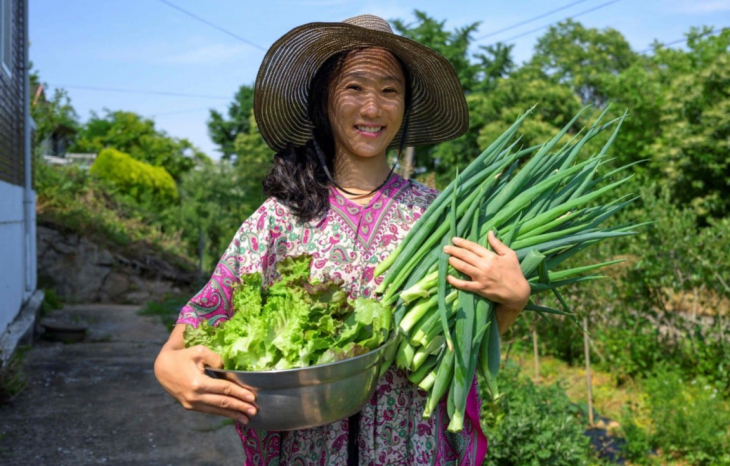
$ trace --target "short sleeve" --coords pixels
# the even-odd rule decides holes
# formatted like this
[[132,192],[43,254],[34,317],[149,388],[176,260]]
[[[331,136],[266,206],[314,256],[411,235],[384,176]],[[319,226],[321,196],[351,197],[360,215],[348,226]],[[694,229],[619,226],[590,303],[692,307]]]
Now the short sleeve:
[[206,319],[211,325],[215,325],[231,317],[232,310],[231,301],[234,285],[240,282],[240,277],[244,274],[259,272],[263,271],[268,261],[268,255],[271,218],[269,213],[277,211],[275,199],[270,198],[250,217],[243,223],[234,236],[232,241],[219,261],[210,279],[200,291],[183,307],[177,320],[177,324],[189,324],[196,327],[201,320]]

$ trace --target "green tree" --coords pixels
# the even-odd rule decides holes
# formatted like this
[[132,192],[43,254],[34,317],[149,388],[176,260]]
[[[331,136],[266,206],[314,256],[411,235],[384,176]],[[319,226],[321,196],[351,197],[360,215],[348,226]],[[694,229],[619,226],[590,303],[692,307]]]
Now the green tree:
[[239,227],[265,200],[262,187],[262,182],[270,166],[274,155],[262,139],[252,114],[248,120],[248,130],[238,134],[234,143],[231,160],[222,159],[216,162],[206,161],[184,175],[180,184],[181,205],[180,209],[170,208],[158,215],[180,232],[187,243],[191,253],[197,253],[199,229],[202,229],[205,244],[203,267],[209,271],[221,256]]
[[431,48],[449,60],[456,72],[465,91],[471,91],[477,82],[477,76],[480,70],[479,65],[471,62],[468,53],[468,49],[471,43],[473,32],[479,27],[479,21],[449,32],[444,29],[445,21],[440,22],[430,17],[423,11],[415,10],[414,14],[416,18],[415,24],[407,24],[398,19],[391,20],[394,29],[403,36],[418,42]]
[[474,89],[482,92],[492,90],[500,78],[505,78],[517,68],[512,57],[513,44],[508,45],[498,42],[498,43],[486,46],[479,46],[481,52],[473,55],[479,62],[476,78],[477,83]]
[[[560,128],[564,126],[581,109],[581,102],[568,85],[554,82],[544,77],[540,69],[533,67],[523,67],[506,77],[495,80],[494,87],[490,92],[477,92],[467,95],[470,117],[470,128],[466,134],[455,140],[442,143],[432,149],[431,155],[434,159],[437,186],[444,186],[455,174],[456,167],[463,169],[483,150],[502,133],[525,111],[534,106],[533,116],[526,120],[522,127],[520,145],[526,147],[544,142]],[[578,131],[580,123],[573,130]]]
[[500,43],[493,45],[479,47],[480,52],[471,57],[468,52],[473,40],[472,36],[480,24],[475,22],[450,32],[445,30],[445,21],[438,21],[419,10],[414,10],[416,22],[409,24],[397,19],[391,21],[395,30],[402,35],[430,47],[449,60],[458,76],[467,98],[471,115],[469,132],[456,140],[434,146],[422,146],[415,149],[415,164],[418,172],[435,175],[437,185],[441,186],[451,178],[457,166],[462,168],[480,152],[477,137],[484,120],[474,116],[473,108],[478,102],[483,93],[490,91],[515,68],[511,55],[512,47]]
[[262,183],[271,166],[274,153],[265,143],[259,131],[253,115],[249,119],[249,131],[238,134],[234,145],[236,156],[234,167],[247,193],[247,197],[244,206],[245,211],[251,213],[264,201],[264,197]]
[[730,160],[728,156],[728,143],[730,135],[730,60],[727,55],[730,48],[730,27],[717,36],[701,38],[700,30],[693,30],[688,37],[688,51],[658,51],[657,56],[666,72],[681,70],[666,80],[664,97],[659,110],[661,130],[651,145],[651,168],[657,177],[665,179],[674,193],[675,202],[693,205],[701,216],[726,217],[730,212],[730,199],[727,194],[730,183]]
[[191,255],[197,256],[199,233],[202,229],[204,243],[204,254],[203,269],[211,270],[230,242],[236,231],[251,212],[247,200],[249,193],[245,190],[243,181],[229,161],[222,160],[216,162],[208,161],[183,175],[179,188],[182,202],[179,209],[169,209],[162,214],[179,231],[186,242]]
[[611,28],[602,31],[595,28],[586,28],[578,22],[569,19],[549,28],[548,32],[539,38],[531,62],[542,69],[545,75],[558,82],[568,84],[580,98],[583,103],[591,103],[600,106],[606,103],[607,97],[604,87],[604,82],[607,76],[619,73],[628,68],[637,58],[637,54],[632,51],[628,42],[621,33]]
[[42,83],[38,70],[31,71],[30,79],[31,83],[31,115],[36,125],[35,136],[33,145],[37,148],[41,141],[45,140],[56,127],[63,126],[76,130],[80,127],[77,114],[65,89],[55,89],[51,98],[42,94],[36,95],[42,85],[44,90],[48,88],[47,84]]
[[229,105],[227,118],[222,114],[215,110],[211,110],[210,118],[207,124],[209,134],[213,142],[217,144],[222,154],[222,158],[227,160],[236,155],[235,143],[236,139],[239,134],[250,132],[250,119],[253,109],[253,87],[246,85],[242,85],[237,92],[232,103]]
[[133,158],[151,165],[164,167],[176,181],[180,180],[182,174],[192,169],[198,161],[208,158],[188,140],[184,138],[175,138],[168,135],[165,131],[157,129],[154,121],[129,111],[115,111],[105,110],[105,115],[101,116],[94,112],[91,117],[80,130],[72,150],[79,152],[99,152],[105,148],[113,148],[128,154]]

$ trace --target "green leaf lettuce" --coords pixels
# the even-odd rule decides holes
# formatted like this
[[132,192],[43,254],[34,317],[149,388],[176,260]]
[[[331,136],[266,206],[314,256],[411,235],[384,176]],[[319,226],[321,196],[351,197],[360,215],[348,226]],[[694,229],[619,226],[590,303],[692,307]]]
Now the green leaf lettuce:
[[318,282],[309,280],[310,255],[296,257],[288,257],[277,264],[277,271],[282,278],[264,290],[261,273],[243,275],[240,284],[236,285],[232,296],[233,316],[216,327],[212,327],[204,320],[196,327],[188,326],[184,333],[185,347],[204,345],[220,355],[227,370],[261,371],[305,367],[337,361],[362,354],[381,346],[388,337],[391,323],[391,309],[375,300],[363,298],[349,300],[339,281]]

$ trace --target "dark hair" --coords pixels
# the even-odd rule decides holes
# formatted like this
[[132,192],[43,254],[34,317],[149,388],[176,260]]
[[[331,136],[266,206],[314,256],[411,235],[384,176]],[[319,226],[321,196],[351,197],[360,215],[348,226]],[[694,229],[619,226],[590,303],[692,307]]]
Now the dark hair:
[[[335,144],[328,113],[329,86],[347,56],[359,48],[339,53],[327,59],[317,71],[310,82],[307,104],[308,117],[312,128],[313,139],[308,140],[304,145],[296,147],[290,144],[275,154],[273,164],[262,185],[265,195],[274,197],[280,202],[290,208],[300,222],[307,222],[325,215],[329,205],[329,191],[330,181],[320,161],[316,145],[320,148],[329,173],[334,173]],[[406,86],[405,95],[405,116],[409,112],[412,92],[411,79],[408,68],[398,56],[394,54],[404,73]]]

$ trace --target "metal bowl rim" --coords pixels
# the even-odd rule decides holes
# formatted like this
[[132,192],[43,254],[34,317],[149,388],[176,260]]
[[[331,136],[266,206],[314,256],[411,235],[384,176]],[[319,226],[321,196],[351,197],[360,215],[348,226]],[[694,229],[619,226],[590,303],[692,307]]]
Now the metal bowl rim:
[[244,374],[284,374],[331,367],[369,357],[382,350],[393,343],[398,333],[397,328],[390,331],[388,339],[380,346],[363,354],[350,358],[325,364],[289,369],[283,369],[279,370],[275,369],[267,371],[252,371],[230,370],[214,368],[207,366],[205,369],[219,373]]

